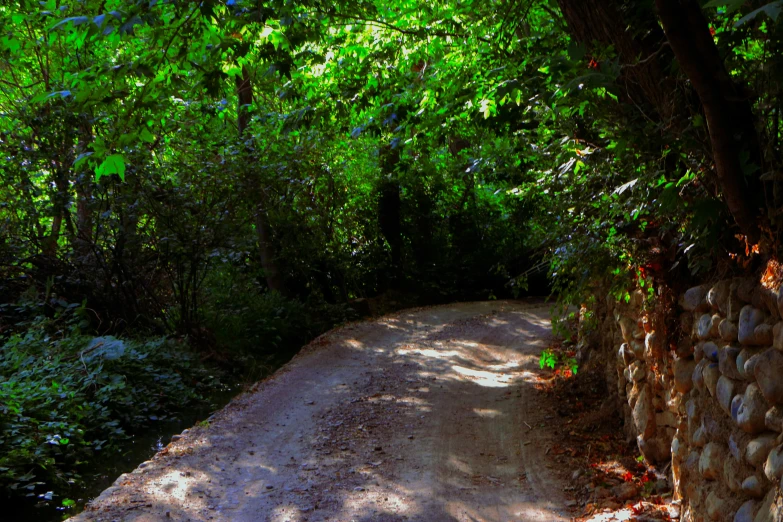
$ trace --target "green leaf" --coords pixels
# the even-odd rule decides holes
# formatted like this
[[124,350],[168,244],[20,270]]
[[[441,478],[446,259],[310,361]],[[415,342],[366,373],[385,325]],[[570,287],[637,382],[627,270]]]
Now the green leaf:
[[586,46],[572,41],[567,50],[570,61],[578,62],[582,60],[586,54]]
[[74,26],[77,26],[87,22],[90,20],[89,17],[83,16],[72,17],[66,18],[62,20],[56,24],[51,28],[52,30],[69,23],[73,23]]
[[17,51],[21,48],[21,43],[17,40],[13,38],[7,36],[3,36],[0,40],[0,49],[7,50],[13,53]]
[[119,154],[114,154],[107,157],[95,171],[96,176],[96,180],[98,180],[103,176],[117,174],[124,182],[125,168],[125,162],[123,156]]
[[726,13],[728,14],[737,10],[744,4],[746,0],[712,0],[703,6],[703,8],[714,7],[716,8],[726,6]]
[[153,143],[155,140],[155,136],[146,128],[142,128],[142,129],[139,134],[139,138],[143,141],[149,143]]
[[783,0],[778,0],[778,1],[767,4],[758,9],[755,10],[742,18],[733,25],[737,28],[746,23],[756,18],[760,13],[764,13],[774,21],[776,21],[783,9]]

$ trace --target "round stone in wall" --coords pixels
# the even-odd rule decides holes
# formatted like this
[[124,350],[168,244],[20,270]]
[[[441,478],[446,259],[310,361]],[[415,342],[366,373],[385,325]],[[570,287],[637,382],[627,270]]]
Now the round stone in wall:
[[764,323],[766,316],[763,311],[750,305],[746,305],[741,310],[739,315],[738,330],[738,339],[741,344],[752,345],[764,344],[757,341],[755,333],[756,328]]
[[722,520],[726,509],[726,501],[721,497],[717,495],[715,491],[711,491],[708,496],[705,503],[707,514],[710,520],[717,521]]
[[746,389],[742,398],[742,402],[737,411],[737,425],[744,431],[752,434],[764,432],[766,427],[765,422],[766,413],[769,407],[760,390],[757,384],[751,383]]
[[704,447],[699,460],[699,471],[705,479],[714,480],[719,479],[723,469],[723,462],[725,455],[722,446],[715,442],[710,442]]
[[726,377],[738,380],[742,378],[742,376],[737,368],[737,359],[741,351],[740,348],[731,345],[727,345],[720,348],[718,353],[719,361],[719,367],[722,374]]
[[693,311],[706,309],[708,305],[705,298],[709,289],[709,287],[705,285],[700,285],[702,286],[693,287],[687,290],[680,299],[680,304],[684,310],[693,312]]
[[783,409],[776,406],[771,408],[766,412],[765,419],[765,424],[767,428],[774,431],[779,433],[783,431]]
[[746,363],[752,357],[764,351],[764,348],[754,347],[747,347],[742,349],[737,357],[736,362],[737,370],[742,379],[753,381],[755,378],[751,367],[750,372],[746,371]]
[[765,475],[769,480],[777,483],[783,475],[783,444],[772,449],[767,458],[764,467],[764,471]]
[[766,492],[768,485],[765,477],[763,478],[755,475],[751,475],[742,482],[741,488],[743,493],[753,498],[762,498]]
[[730,280],[722,280],[715,284],[707,293],[706,300],[713,310],[721,311],[721,312],[726,313],[731,282]]
[[719,404],[726,414],[730,416],[731,414],[731,406],[732,400],[736,394],[737,385],[736,381],[733,380],[724,375],[722,375],[717,382],[715,396]]
[[719,333],[721,338],[725,341],[732,342],[737,341],[738,337],[738,329],[737,325],[733,322],[727,319],[722,319],[719,324]]
[[674,384],[676,389],[681,393],[687,393],[693,388],[693,374],[697,363],[691,358],[682,358],[675,360],[673,369],[674,377]]
[[697,334],[698,338],[703,340],[711,338],[712,323],[713,323],[712,315],[708,314],[704,314],[700,316],[697,325]]
[[760,359],[754,369],[754,374],[760,388],[766,400],[773,405],[783,405],[783,353],[774,349],[770,349],[759,355]]
[[712,396],[715,397],[716,393],[716,389],[717,383],[721,375],[719,369],[718,364],[714,362],[711,362],[705,366],[703,372],[704,378],[704,382],[706,387]]
[[733,518],[733,522],[754,522],[754,517],[756,512],[758,508],[758,502],[753,500],[749,500],[743,504],[738,510]]
[[704,356],[711,361],[718,362],[719,358],[719,350],[717,345],[713,342],[706,342],[701,345]]
[[771,433],[766,433],[755,438],[749,442],[745,449],[745,458],[748,463],[755,467],[760,467],[765,463],[770,452],[776,445],[777,434]]

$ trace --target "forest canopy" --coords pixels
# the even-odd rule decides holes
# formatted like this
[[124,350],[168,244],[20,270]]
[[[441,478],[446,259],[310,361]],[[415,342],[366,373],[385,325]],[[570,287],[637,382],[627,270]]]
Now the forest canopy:
[[[197,402],[218,368],[248,360],[263,365],[339,322],[376,310],[378,303],[417,304],[551,293],[567,305],[593,300],[596,285],[609,285],[621,298],[632,283],[652,292],[654,280],[681,287],[700,277],[744,272],[779,251],[782,82],[780,1],[698,0],[289,1],[275,0],[24,0],[0,6],[0,363],[0,485],[12,494],[37,495],[78,482],[77,461],[90,459],[110,435],[119,437]],[[178,375],[166,400],[144,402],[145,411],[125,411],[154,384],[128,389],[120,375],[144,371],[147,356],[165,376]],[[95,410],[77,411],[86,400]]]

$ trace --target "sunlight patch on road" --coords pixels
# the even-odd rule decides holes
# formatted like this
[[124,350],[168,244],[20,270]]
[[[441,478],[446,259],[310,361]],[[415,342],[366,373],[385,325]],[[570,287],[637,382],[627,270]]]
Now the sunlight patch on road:
[[533,372],[529,371],[523,371],[517,374],[517,378],[521,378],[524,382],[533,383],[539,383],[539,378],[537,374]]
[[498,364],[488,365],[487,368],[489,371],[500,372],[511,370],[520,366],[519,361],[512,360],[507,362],[503,364]]
[[392,318],[384,321],[380,321],[377,323],[385,326],[390,329],[395,330],[414,330],[421,327],[421,323],[415,321],[394,319]]
[[420,398],[414,397],[401,397],[397,399],[397,402],[408,405],[414,405],[420,407],[427,407],[429,410],[429,402],[426,401]]
[[[547,329],[549,332],[551,329],[551,323],[549,319],[544,319],[528,314],[522,314],[522,317],[531,324],[535,326]],[[524,331],[528,335],[532,335],[528,328],[520,331]]]
[[162,476],[158,481],[160,485],[159,489],[165,492],[169,496],[173,497],[181,501],[186,501],[194,482],[190,475],[185,475],[178,471],[172,471]]
[[460,500],[450,500],[445,503],[445,511],[455,520],[465,521],[502,522],[518,521],[533,522],[547,522],[563,521],[567,520],[555,515],[549,510],[535,505],[528,505],[518,502],[510,503],[494,507],[486,507],[477,509],[468,502]]
[[471,341],[457,340],[456,339],[451,342],[459,346],[470,348],[475,348],[480,346],[479,343]]
[[507,320],[502,319],[495,317],[491,319],[486,323],[492,326],[498,326],[507,325],[511,323]]
[[495,418],[504,415],[503,413],[496,409],[474,408],[473,412],[477,414],[478,416],[486,418]]
[[257,463],[252,461],[248,462],[247,460],[239,461],[244,464],[248,467],[255,467],[266,471],[270,473],[274,474],[278,473],[278,469],[267,465]]
[[475,370],[455,365],[451,367],[453,370],[470,381],[483,387],[490,387],[497,388],[510,386],[511,377],[506,374],[498,374],[488,371]]
[[[367,486],[355,488],[351,491],[345,491],[341,496],[342,509],[337,520],[351,521],[356,520],[375,520],[387,515],[396,519],[401,516],[406,518],[418,515],[420,511],[418,504],[410,500],[415,497],[412,491],[398,484],[388,483],[384,481],[379,481],[379,476],[368,477]],[[376,485],[371,485],[374,481]]]
[[454,455],[450,455],[448,459],[448,467],[449,467],[467,475],[472,475],[473,473],[472,467],[468,464]]
[[460,352],[454,350],[442,351],[434,349],[414,348],[401,348],[396,351],[397,354],[404,355],[417,354],[425,357],[436,358],[447,358],[461,355]]
[[299,509],[296,505],[287,505],[275,507],[270,514],[270,522],[297,522],[302,520],[301,514]]
[[587,519],[586,522],[601,522],[628,521],[636,518],[636,516],[630,508],[619,509],[621,510],[604,513],[596,514]]

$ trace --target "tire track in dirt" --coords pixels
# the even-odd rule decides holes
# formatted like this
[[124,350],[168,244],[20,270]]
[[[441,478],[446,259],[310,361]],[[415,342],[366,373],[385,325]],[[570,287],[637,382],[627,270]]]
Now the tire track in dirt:
[[563,487],[543,449],[551,443],[537,390],[534,385],[538,356],[550,337],[547,306],[513,301],[458,304],[405,311],[368,322],[358,323],[329,332],[304,348],[293,361],[218,412],[207,427],[194,427],[135,471],[117,478],[116,484],[102,493],[75,521],[292,521],[553,521],[567,520]]

